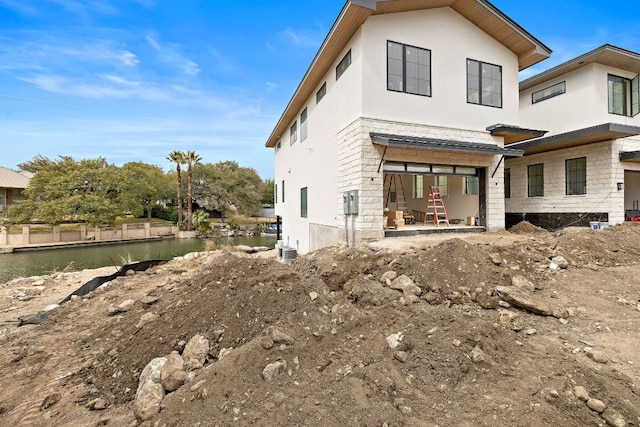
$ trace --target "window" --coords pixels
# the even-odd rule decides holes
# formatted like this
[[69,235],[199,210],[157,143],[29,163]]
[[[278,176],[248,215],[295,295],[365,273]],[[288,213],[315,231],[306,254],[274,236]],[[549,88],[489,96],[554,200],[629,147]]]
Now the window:
[[540,197],[544,196],[544,164],[537,164],[533,165],[528,165],[528,197]]
[[419,95],[431,96],[431,51],[426,49],[419,48],[390,41],[387,41],[387,90]]
[[413,178],[413,198],[416,199],[421,199],[424,197],[423,176],[421,175],[414,175]]
[[302,112],[300,116],[300,138],[301,142],[307,139],[308,134],[307,125],[307,108],[305,108]]
[[281,184],[282,196],[282,201],[284,204],[285,200],[285,182],[283,179]]
[[476,104],[501,108],[502,106],[502,68],[503,67],[469,59],[467,61],[467,103]]
[[307,187],[300,189],[301,211],[301,216],[302,218],[306,218],[308,217],[307,204]]
[[479,181],[478,177],[473,176],[475,177],[464,177],[464,183],[463,194],[468,195],[478,195],[479,193]]
[[640,113],[640,76],[636,75],[634,79],[629,79],[622,77],[612,75],[608,75],[608,93],[609,113],[614,114],[634,117]]
[[586,156],[581,158],[569,159],[565,161],[566,185],[566,195],[586,195]]
[[435,181],[435,185],[439,188],[441,196],[446,197],[448,196],[448,177],[444,176],[436,176]]
[[505,198],[510,198],[511,196],[511,173],[510,168],[505,168],[504,171],[504,190]]
[[290,129],[290,145],[293,145],[297,140],[297,122],[294,122]]
[[562,94],[566,93],[566,82],[561,82],[541,90],[532,93],[532,105],[537,103]]
[[337,81],[351,64],[351,51],[350,49],[347,53],[337,66],[336,69],[336,79]]
[[322,98],[326,95],[326,82],[323,83],[323,84],[317,92],[316,95],[316,104],[320,102]]

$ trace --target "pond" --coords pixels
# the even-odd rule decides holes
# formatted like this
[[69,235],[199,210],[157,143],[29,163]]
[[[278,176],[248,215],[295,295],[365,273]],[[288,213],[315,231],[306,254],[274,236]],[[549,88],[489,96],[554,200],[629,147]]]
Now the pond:
[[[0,254],[0,284],[5,283],[15,278],[44,275],[62,271],[66,269],[79,270],[96,268],[113,265],[118,266],[131,262],[154,259],[170,259],[192,252],[204,251],[206,241],[199,239],[168,239],[168,240],[115,244],[111,245],[73,248],[61,248],[41,251],[23,252],[7,254]],[[273,247],[277,241],[274,235],[266,236],[218,238],[213,239],[218,247],[227,245],[234,246],[240,245]]]

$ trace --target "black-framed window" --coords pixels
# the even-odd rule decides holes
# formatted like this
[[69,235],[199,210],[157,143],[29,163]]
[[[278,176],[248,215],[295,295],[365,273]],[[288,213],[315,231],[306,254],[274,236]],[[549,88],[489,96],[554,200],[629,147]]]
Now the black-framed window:
[[613,114],[634,117],[640,113],[640,76],[636,75],[633,79],[626,78],[609,74],[608,77],[608,113]]
[[327,90],[326,83],[325,81],[323,84],[316,93],[316,104],[318,104],[326,94]]
[[560,95],[566,93],[566,82],[565,81],[558,83],[551,86],[532,93],[532,105],[537,103]]
[[544,197],[544,164],[535,164],[528,166],[528,197]]
[[307,119],[307,108],[306,108],[301,112],[300,119],[300,140],[301,142],[307,139],[308,134]]
[[297,140],[297,122],[294,122],[290,129],[290,145],[293,145]]
[[302,218],[307,218],[308,216],[308,201],[307,199],[308,191],[307,187],[303,187],[305,188],[301,188],[300,193],[301,209],[300,214]]
[[586,157],[580,157],[582,158],[567,159],[565,162],[566,190],[566,195],[584,195],[587,193],[586,170]]
[[336,80],[338,80],[351,64],[352,60],[351,55],[351,51],[350,49],[337,66],[336,69]]
[[467,102],[473,104],[502,108],[502,66],[491,64],[471,59],[467,59]]
[[282,198],[282,203],[286,202],[285,201],[285,182],[283,179],[281,184]]
[[463,178],[464,181],[463,194],[468,195],[478,195],[479,193],[479,178],[476,176],[468,176]]
[[511,196],[511,172],[510,168],[505,168],[504,171],[504,192],[505,198],[510,198]]
[[387,90],[426,96],[431,96],[431,50],[420,48],[391,41],[387,41]]

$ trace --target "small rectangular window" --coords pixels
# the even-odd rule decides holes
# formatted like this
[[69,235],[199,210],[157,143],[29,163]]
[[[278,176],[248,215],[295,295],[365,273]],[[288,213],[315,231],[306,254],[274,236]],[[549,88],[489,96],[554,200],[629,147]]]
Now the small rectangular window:
[[327,89],[326,86],[326,82],[323,83],[323,84],[317,92],[316,95],[316,104],[318,104],[326,94]]
[[305,188],[302,188],[300,193],[301,207],[301,217],[303,218],[307,218],[308,216],[308,210],[307,191],[307,187],[303,187]]
[[301,142],[307,139],[308,134],[307,125],[307,108],[305,108],[302,112],[300,116],[300,138]]
[[397,42],[387,41],[387,86],[388,90],[426,96],[431,96],[431,51],[426,49],[416,47],[402,44]]
[[416,199],[421,199],[424,197],[423,176],[421,175],[414,175],[413,178],[413,198]]
[[586,156],[581,158],[569,159],[565,161],[566,187],[566,195],[586,195]]
[[561,82],[541,90],[532,93],[532,105],[537,103],[554,97],[562,94],[566,93],[566,82]]
[[293,145],[297,140],[297,122],[294,122],[290,129],[290,145]]
[[435,183],[439,190],[442,197],[447,197],[448,195],[448,177],[446,176],[436,176],[435,179]]
[[541,164],[528,165],[528,197],[544,197],[544,166],[545,165]]
[[351,51],[350,49],[337,66],[336,69],[336,80],[338,80],[351,64]]
[[505,168],[504,171],[504,188],[505,198],[510,198],[511,196],[511,173],[510,168]]
[[475,177],[464,177],[464,183],[463,194],[468,195],[478,195],[479,193],[479,181],[478,177],[473,176]]
[[282,198],[282,203],[286,202],[285,201],[285,182],[283,179],[281,184]]
[[502,68],[501,66],[470,59],[467,59],[467,103],[476,104],[500,108],[502,108]]

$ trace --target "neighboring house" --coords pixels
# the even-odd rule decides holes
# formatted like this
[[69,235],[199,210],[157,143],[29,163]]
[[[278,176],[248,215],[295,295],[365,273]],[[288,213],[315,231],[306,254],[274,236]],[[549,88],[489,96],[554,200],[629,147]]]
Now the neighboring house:
[[[351,0],[345,5],[266,143],[275,152],[275,208],[282,221],[284,243],[303,253],[346,240],[345,229],[355,228],[356,240],[382,238],[384,209],[419,213],[425,211],[428,187],[437,183],[443,192],[449,218],[478,217],[480,226],[490,231],[505,227],[503,159],[505,155],[522,156],[522,151],[506,148],[504,144],[540,136],[545,133],[520,127],[518,73],[548,57],[552,51],[485,0],[391,1]],[[357,215],[344,215],[343,194],[352,190],[358,190]]]
[[0,212],[4,212],[7,208],[16,202],[24,199],[23,191],[28,187],[31,176],[28,172],[16,172],[10,169],[0,166]]
[[625,210],[637,210],[640,197],[640,90],[639,86],[640,54],[609,45],[605,45],[592,51],[530,78],[520,83],[520,122],[523,126],[542,127],[550,132],[545,137],[514,144],[508,147],[524,150],[524,157],[506,160],[505,173],[507,225],[512,225],[524,219],[548,229],[553,229],[571,225],[589,225],[589,221],[608,221],[611,225],[625,221]]

